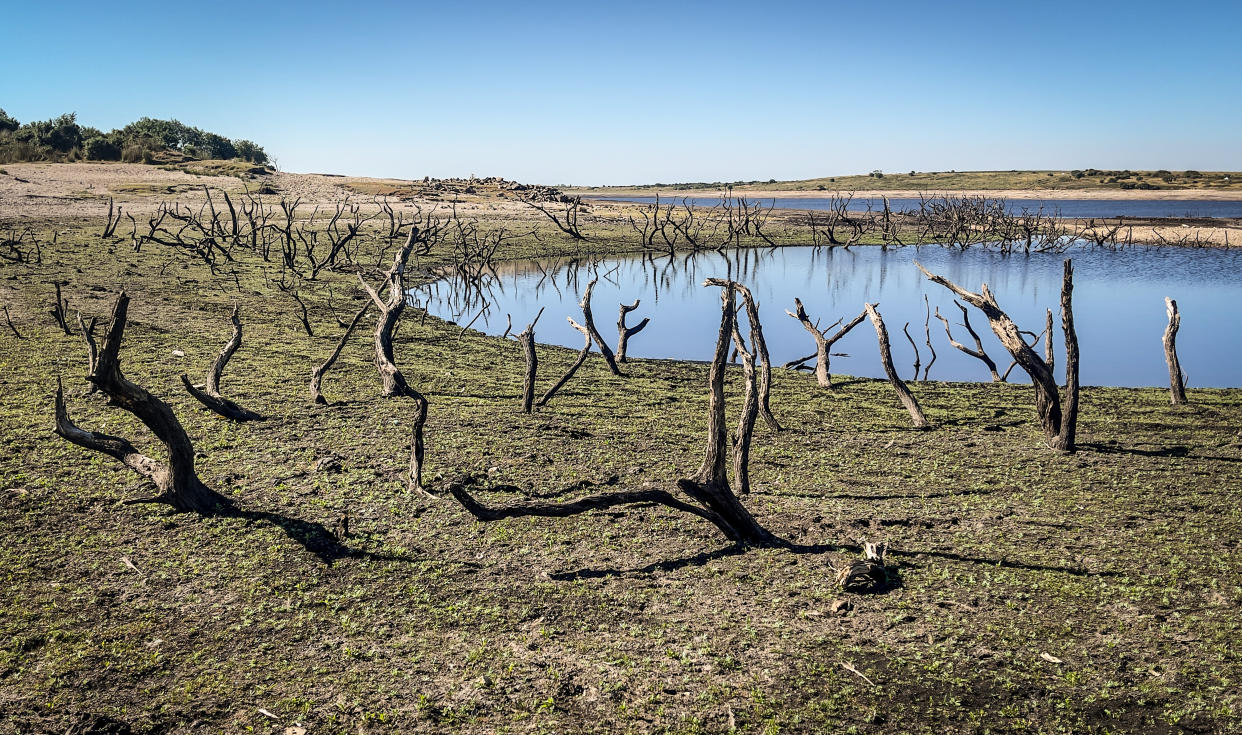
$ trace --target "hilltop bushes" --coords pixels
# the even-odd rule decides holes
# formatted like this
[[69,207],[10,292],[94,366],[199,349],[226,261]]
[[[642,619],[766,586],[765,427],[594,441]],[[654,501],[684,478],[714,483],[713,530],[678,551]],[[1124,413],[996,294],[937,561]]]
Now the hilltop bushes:
[[156,154],[179,154],[183,158],[206,159],[241,159],[260,165],[269,160],[262,147],[249,140],[240,139],[234,140],[172,120],[144,118],[107,133],[95,128],[78,124],[75,113],[67,113],[51,119],[22,124],[0,109],[0,163],[27,161],[68,161],[85,160],[142,162],[149,163],[156,160]]

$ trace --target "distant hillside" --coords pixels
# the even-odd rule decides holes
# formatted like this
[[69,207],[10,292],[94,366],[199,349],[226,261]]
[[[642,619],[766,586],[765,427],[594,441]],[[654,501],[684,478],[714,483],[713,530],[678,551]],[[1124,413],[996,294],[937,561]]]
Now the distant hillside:
[[46,120],[21,123],[0,109],[0,163],[39,161],[61,162],[86,160],[155,163],[178,163],[197,160],[238,160],[256,164],[266,164],[268,156],[262,147],[251,141],[243,139],[232,139],[172,120],[145,118],[106,133],[96,128],[79,124],[74,113],[68,113]]
[[925,191],[1031,189],[1115,190],[1208,189],[1242,189],[1242,172],[1169,171],[1165,170],[1145,171],[1084,169],[1069,171],[1028,171],[922,172],[887,173],[876,171],[869,174],[830,177],[793,181],[751,181],[654,184],[618,187],[576,187],[568,190],[579,193],[651,193],[656,190],[702,190],[720,191],[728,187],[774,191],[920,190]]

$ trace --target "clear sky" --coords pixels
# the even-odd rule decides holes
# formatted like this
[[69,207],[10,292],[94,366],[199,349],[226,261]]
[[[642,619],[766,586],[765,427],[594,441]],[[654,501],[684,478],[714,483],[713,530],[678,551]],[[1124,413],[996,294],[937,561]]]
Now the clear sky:
[[1242,2],[831,2],[482,2],[462,3],[260,2],[58,2],[7,2],[0,14],[0,106],[23,122],[76,110],[81,122],[108,130],[142,116],[168,118],[263,145],[284,170],[399,177],[493,175],[531,182],[593,184],[804,178],[871,171],[1096,168],[1242,170]]

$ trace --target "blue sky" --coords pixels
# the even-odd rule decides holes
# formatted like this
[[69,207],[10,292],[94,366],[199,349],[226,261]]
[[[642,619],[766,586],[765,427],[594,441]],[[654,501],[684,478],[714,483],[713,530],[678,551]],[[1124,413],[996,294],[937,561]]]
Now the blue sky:
[[494,175],[531,182],[592,184],[800,178],[871,171],[1079,168],[1242,169],[1242,2],[848,2],[595,3],[591,2],[359,3],[102,3],[9,3],[0,17],[0,107],[24,121],[76,110],[81,121],[107,130],[142,116],[172,118],[223,134],[259,141],[285,170],[400,177]]

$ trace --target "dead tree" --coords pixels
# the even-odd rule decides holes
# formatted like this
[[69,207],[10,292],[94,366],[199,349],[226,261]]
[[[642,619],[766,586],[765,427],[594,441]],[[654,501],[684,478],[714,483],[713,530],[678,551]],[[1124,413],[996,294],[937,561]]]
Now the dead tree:
[[584,319],[583,323],[607,363],[610,370],[614,375],[622,375],[613,352],[604,340],[594,323],[591,305],[592,291],[598,280],[598,276],[589,282],[579,303]]
[[238,422],[264,420],[263,416],[240,406],[229,399],[222,397],[219,390],[219,386],[222,374],[229,361],[241,344],[242,338],[242,331],[239,315],[239,307],[234,306],[230,318],[233,325],[233,334],[214,362],[207,376],[205,386],[201,387],[193,385],[186,374],[181,374],[181,379],[188,392],[208,409],[221,416]]
[[58,281],[53,283],[55,290],[55,294],[53,304],[49,312],[58,326],[62,329],[65,335],[71,335],[72,333],[67,321],[67,315],[69,306],[67,299],[62,298],[61,285]]
[[122,292],[114,305],[111,323],[97,358],[95,369],[88,379],[110,398],[110,404],[129,412],[145,424],[166,447],[169,456],[166,464],[143,455],[125,438],[83,430],[72,423],[65,405],[62,386],[58,383],[55,404],[55,430],[58,435],[79,446],[110,455],[155,484],[161,493],[150,501],[166,503],[178,510],[206,513],[231,505],[229,501],[204,485],[194,471],[195,451],[190,440],[169,406],[139,386],[127,380],[120,370],[119,353],[126,323],[128,297]]
[[892,361],[891,349],[888,334],[881,316],[873,304],[867,303],[864,307],[876,330],[882,364],[888,378],[899,398],[910,414],[915,428],[920,429],[930,428],[930,424],[916,399],[898,375]]
[[954,299],[954,304],[961,310],[963,318],[963,326],[973,339],[976,346],[973,350],[955,340],[951,332],[948,320],[940,314],[937,306],[934,316],[944,324],[947,338],[952,346],[962,352],[983,362],[988,367],[993,382],[1003,382],[997,370],[996,364],[986,353],[979,336],[970,325],[967,308]]
[[[412,250],[427,238],[428,233],[414,225],[411,230],[406,242],[396,255],[393,265],[378,288],[374,288],[359,275],[359,280],[380,312],[374,337],[376,367],[381,379],[383,397],[407,397],[415,401],[415,411],[412,423],[412,441],[409,480],[410,490],[421,490],[424,453],[424,431],[429,405],[425,397],[408,384],[403,374],[395,365],[393,349],[393,332],[407,304],[405,281],[406,264]],[[386,287],[386,296],[380,297]]]
[[1163,346],[1170,377],[1170,396],[1172,405],[1182,405],[1188,403],[1185,391],[1185,377],[1180,367],[1180,363],[1176,351],[1176,336],[1180,327],[1180,314],[1176,301],[1166,296],[1165,300],[1168,319],[1168,324],[1163,336]]
[[795,298],[797,313],[785,312],[791,316],[799,320],[807,331],[816,339],[817,353],[784,364],[785,368],[793,368],[812,359],[816,359],[815,375],[819,386],[828,388],[832,387],[829,369],[830,348],[867,317],[867,312],[863,311],[831,336],[827,336],[827,331],[840,324],[842,319],[820,331],[818,321],[812,324],[799,299]]
[[729,539],[740,544],[763,546],[779,546],[785,543],[759,525],[730,489],[728,478],[729,447],[725,411],[724,382],[730,343],[733,338],[736,303],[734,288],[722,288],[722,312],[720,329],[709,375],[709,411],[707,452],[703,465],[694,476],[677,480],[677,486],[693,503],[663,489],[649,489],[599,494],[564,503],[522,502],[494,508],[485,506],[471,496],[468,489],[483,482],[480,477],[468,476],[450,483],[447,490],[468,512],[481,521],[493,521],[511,517],[568,517],[590,511],[631,504],[654,503],[697,516],[711,522]]
[[710,278],[705,281],[705,285],[732,288],[742,295],[748,321],[750,325],[750,333],[755,356],[758,360],[758,406],[759,414],[773,431],[780,432],[782,429],[772,413],[770,408],[771,364],[759,317],[758,306],[749,288],[740,283],[716,278]]
[[616,353],[616,360],[620,363],[626,363],[628,342],[630,338],[644,329],[650,322],[650,318],[645,318],[638,324],[633,327],[626,327],[626,317],[628,313],[638,308],[640,300],[636,299],[631,305],[620,304],[620,310],[618,322],[618,345]]
[[576,240],[583,241],[587,239],[580,229],[578,224],[579,210],[582,206],[581,197],[564,197],[562,201],[564,205],[564,221],[554,213],[550,211],[549,207],[541,205],[532,199],[526,199],[525,203],[543,214],[552,221],[561,232],[569,235]]
[[[86,345],[88,356],[88,375],[95,373],[98,353],[97,345],[93,333],[98,320],[93,316],[89,322],[84,322],[80,312],[76,313],[76,320]],[[100,390],[95,384],[91,383],[89,388],[85,394],[90,395]]]
[[[743,403],[733,441],[732,454],[734,481],[738,494],[749,494],[749,478],[748,473],[749,453],[755,422],[759,412],[759,402],[757,393],[755,355],[747,346],[741,335],[735,318],[732,331],[735,352],[742,358],[744,383]],[[755,331],[752,325],[751,334],[751,345],[755,346]]]
[[1055,361],[1052,340],[1054,332],[1054,321],[1051,309],[1047,309],[1044,334],[1044,359],[1047,365],[1049,372],[1055,372]]
[[522,412],[529,414],[533,409],[535,385],[538,362],[535,346],[535,340],[534,327],[545,309],[541,308],[534,320],[527,325],[525,329],[515,337],[522,348],[526,364],[522,397]]
[[355,314],[353,318],[346,327],[334,350],[324,362],[313,370],[310,385],[311,398],[316,404],[326,405],[328,402],[321,392],[321,385],[323,377],[339,357],[345,346],[352,332],[372,305],[372,301],[367,301]]
[[13,333],[16,339],[23,339],[23,337],[13,322],[6,304],[3,309],[6,319],[7,325]]
[[109,238],[113,236],[122,216],[121,207],[116,207],[115,212],[115,217],[113,216],[114,210],[114,204],[113,199],[110,195],[109,200],[109,208],[104,228],[102,234],[102,238]]
[[1072,311],[1073,268],[1071,260],[1067,259],[1064,264],[1061,298],[1062,327],[1065,338],[1066,364],[1066,389],[1063,403],[1053,371],[1023,338],[1021,330],[1001,308],[986,284],[982,284],[981,293],[969,292],[947,279],[931,273],[915,260],[916,265],[928,279],[945,287],[984,313],[996,335],[1015,360],[1031,377],[1035,393],[1037,412],[1043,429],[1052,448],[1068,452],[1074,451],[1079,395],[1079,352]]
[[548,389],[536,404],[539,408],[545,406],[566,383],[570,380],[585,361],[591,349],[592,339],[588,329],[574,321],[572,317],[567,317],[567,320],[572,327],[584,335],[584,344],[575,361],[554,385]]

